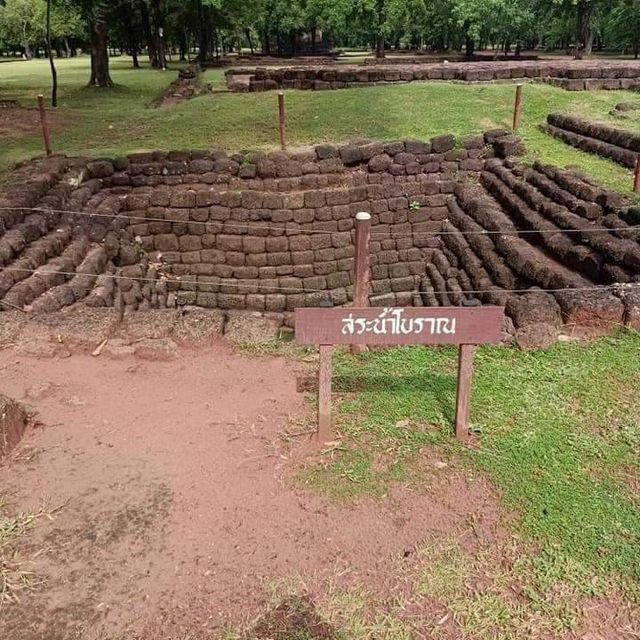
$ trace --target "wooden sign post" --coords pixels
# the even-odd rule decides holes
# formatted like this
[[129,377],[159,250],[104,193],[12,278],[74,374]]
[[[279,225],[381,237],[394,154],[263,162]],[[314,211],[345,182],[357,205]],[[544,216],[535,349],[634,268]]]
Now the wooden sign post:
[[522,104],[522,96],[523,84],[517,84],[516,89],[514,106],[513,121],[513,125],[512,127],[514,132],[517,131],[520,125],[521,118]]
[[278,92],[278,104],[279,126],[279,133],[281,150],[284,151],[286,150],[286,117],[285,113],[284,92]]
[[53,152],[51,147],[50,140],[50,133],[47,119],[46,112],[43,95],[38,95],[37,98],[41,127],[42,134],[46,153],[47,156],[51,156]]
[[[354,283],[353,307],[369,307],[370,265],[371,215],[366,212],[360,212],[356,214],[355,229]],[[351,349],[352,353],[359,354],[366,351],[366,345],[352,344]]]
[[320,344],[318,435],[319,442],[326,442],[334,439],[331,420],[331,358],[333,345],[366,345],[383,346],[416,344],[431,345],[455,344],[460,346],[457,389],[455,428],[456,437],[461,440],[467,438],[474,351],[476,344],[500,343],[504,308],[492,306],[474,307],[338,308],[299,308],[295,310],[295,339],[298,344]]

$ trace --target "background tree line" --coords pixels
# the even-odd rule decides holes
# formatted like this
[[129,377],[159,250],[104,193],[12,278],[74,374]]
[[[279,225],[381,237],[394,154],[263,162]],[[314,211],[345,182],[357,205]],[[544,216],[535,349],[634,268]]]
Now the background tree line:
[[314,54],[336,47],[369,48],[381,56],[389,49],[414,49],[440,51],[464,51],[467,55],[490,47],[507,53],[536,48],[571,50],[580,56],[589,55],[595,47],[638,55],[640,44],[640,0],[0,0],[0,52],[19,54],[25,57],[48,55],[53,62],[53,57],[73,56],[80,50],[91,53],[92,69],[90,84],[109,87],[109,52],[131,55],[133,67],[140,67],[139,54],[146,54],[152,68],[165,68],[168,59],[207,61],[240,49],[274,55]]

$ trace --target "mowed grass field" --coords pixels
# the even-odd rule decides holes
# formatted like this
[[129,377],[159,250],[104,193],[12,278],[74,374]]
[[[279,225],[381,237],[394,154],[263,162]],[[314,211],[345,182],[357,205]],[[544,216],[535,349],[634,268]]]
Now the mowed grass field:
[[[72,155],[114,156],[135,151],[178,148],[275,149],[278,143],[276,93],[234,94],[224,92],[223,70],[208,70],[204,78],[220,91],[169,107],[149,108],[152,102],[176,76],[176,69],[164,72],[148,69],[132,70],[129,58],[114,58],[111,63],[115,88],[107,90],[87,88],[88,58],[81,58],[57,61],[60,81],[60,105],[55,116],[53,143],[56,151]],[[512,84],[469,85],[439,82],[421,82],[325,92],[286,91],[287,140],[292,147],[312,145],[327,141],[342,142],[357,138],[392,139],[412,137],[426,138],[439,133],[470,134],[496,127],[511,127],[514,88]],[[624,191],[630,189],[631,173],[611,162],[576,151],[543,133],[539,127],[550,111],[567,111],[594,119],[616,121],[608,113],[617,102],[636,99],[637,94],[625,91],[568,92],[543,84],[530,84],[525,87],[521,133],[531,156],[564,166],[578,165],[605,184]],[[23,107],[34,108],[37,94],[50,92],[50,75],[47,60],[4,62],[0,67],[0,98],[19,100]],[[35,125],[27,132],[5,131],[0,141],[0,170],[5,170],[17,161],[42,153],[42,141]],[[630,126],[640,127],[632,117]]]
[[[428,486],[438,474],[464,473],[471,484],[484,476],[498,489],[510,532],[500,543],[480,539],[478,551],[469,553],[460,539],[439,540],[418,549],[418,575],[395,577],[410,582],[408,594],[390,605],[367,595],[366,585],[358,596],[369,603],[351,622],[338,618],[341,625],[361,630],[344,638],[417,638],[415,622],[406,614],[438,600],[451,614],[464,637],[478,640],[540,638],[592,638],[632,640],[640,630],[640,333],[625,330],[597,341],[560,343],[545,351],[521,352],[514,349],[481,347],[476,354],[471,422],[476,442],[463,447],[452,441],[457,354],[454,348],[403,347],[353,356],[342,350],[335,358],[335,384],[342,402],[337,420],[341,438],[337,450],[326,451],[315,464],[304,468],[297,479],[301,485],[344,502],[371,495],[383,500],[397,483],[418,488]],[[616,621],[614,627],[603,629],[587,611],[605,607]],[[434,638],[450,638],[437,624],[422,622]],[[328,618],[336,618],[334,600],[325,604]],[[384,611],[386,615],[370,618],[370,611]]]
[[[425,541],[415,552],[410,570],[399,564],[393,579],[406,587],[396,599],[382,602],[364,584],[347,591],[328,590],[316,596],[318,612],[338,630],[335,637],[346,640],[434,638],[492,640],[549,639],[632,640],[640,635],[640,333],[625,330],[591,342],[568,341],[537,353],[490,347],[477,350],[471,419],[475,436],[473,447],[458,446],[449,435],[454,413],[456,350],[412,347],[374,351],[355,357],[339,350],[335,356],[336,422],[340,440],[298,471],[295,484],[342,503],[362,499],[385,500],[397,484],[424,492],[436,459],[438,474],[461,473],[471,482],[483,477],[495,488],[504,518],[505,535],[495,543],[480,538],[474,553],[457,538]],[[149,108],[177,73],[130,69],[129,59],[113,59],[114,90],[87,89],[88,60],[59,60],[61,90],[53,138],[54,150],[72,155],[113,156],[143,150],[188,148],[275,149],[278,144],[276,95],[215,93],[169,107]],[[514,92],[512,84],[468,85],[449,83],[414,83],[328,92],[286,91],[289,144],[296,147],[368,137],[378,139],[425,138],[442,133],[468,134],[510,125]],[[542,84],[526,85],[521,133],[531,157],[562,166],[577,165],[602,183],[629,192],[632,173],[611,162],[575,150],[547,136],[539,129],[548,112],[559,110],[640,130],[637,118],[619,121],[608,113],[617,102],[637,99],[633,92],[570,93]],[[23,107],[33,107],[36,93],[49,91],[49,72],[46,60],[0,64],[0,98],[18,99]],[[42,153],[39,131],[11,133],[0,140],[0,171],[6,171],[13,163]],[[304,593],[304,576],[292,576],[291,584],[274,586],[274,605],[287,595]],[[436,602],[447,614],[438,620],[422,620],[415,611],[432,610]],[[314,639],[313,631],[299,627],[281,640]],[[224,87],[222,70],[208,71],[205,79],[219,89]],[[611,614],[604,623],[593,612],[601,607]],[[247,637],[242,630],[229,630],[228,638]]]

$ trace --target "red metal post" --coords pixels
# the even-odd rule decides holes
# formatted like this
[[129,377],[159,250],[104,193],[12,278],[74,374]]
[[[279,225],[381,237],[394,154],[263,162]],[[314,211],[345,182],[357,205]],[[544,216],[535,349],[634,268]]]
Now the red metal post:
[[522,94],[523,84],[517,84],[516,89],[514,109],[513,116],[513,129],[515,132],[519,128],[521,119],[522,101]]
[[279,131],[281,150],[286,150],[286,128],[285,111],[284,96],[283,92],[278,92],[278,100],[279,122]]
[[633,192],[640,192],[640,153],[636,157],[636,161],[634,173],[634,179]]
[[50,142],[50,134],[46,114],[43,95],[38,95],[37,98],[39,110],[41,125],[42,133],[47,157],[53,154]]
[[456,406],[455,425],[455,434],[457,439],[462,440],[467,440],[469,433],[469,412],[473,371],[473,360],[475,349],[475,345],[461,344],[459,350],[458,376]]
[[[356,216],[355,230],[356,229],[355,247],[354,270],[354,287],[353,306],[357,308],[369,307],[370,264],[371,215],[366,212],[359,212]],[[367,350],[365,345],[352,345],[351,349],[354,354],[362,353]]]

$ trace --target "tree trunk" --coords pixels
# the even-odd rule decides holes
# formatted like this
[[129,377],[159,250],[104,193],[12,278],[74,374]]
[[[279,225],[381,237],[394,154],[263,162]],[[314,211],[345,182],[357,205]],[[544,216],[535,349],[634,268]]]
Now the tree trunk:
[[113,86],[113,82],[110,76],[109,69],[109,60],[107,44],[107,26],[103,18],[98,18],[91,31],[91,76],[89,85],[104,88]]
[[149,58],[150,66],[153,68],[158,68],[159,66],[158,56],[155,41],[153,35],[149,13],[145,0],[139,0],[138,5],[140,12],[143,30]]
[[465,54],[467,58],[472,58],[474,54],[475,50],[475,42],[473,38],[468,35],[465,38]]
[[66,53],[65,55],[67,59],[71,57],[71,51],[69,43],[67,37],[65,37],[64,40],[64,45]]
[[[254,48],[252,39],[251,35],[251,31],[250,27],[245,29],[245,34],[247,38],[250,50],[251,55],[254,55]],[[239,53],[241,53],[241,50],[239,50]]]
[[471,58],[475,52],[476,48],[476,42],[469,34],[469,23],[465,21],[463,28],[465,33],[464,40],[464,53],[467,58]]
[[152,0],[153,19],[154,25],[155,46],[157,53],[157,66],[163,70],[166,70],[166,58],[164,40],[164,18],[160,0]]
[[385,15],[385,0],[376,0],[377,35],[376,42],[376,58],[380,59],[385,57],[385,35],[384,31]]
[[132,65],[135,70],[140,68],[138,57],[138,42],[136,29],[132,12],[132,7],[129,3],[125,3],[121,8],[122,14],[122,22],[127,38],[128,51],[132,58]]
[[315,24],[314,24],[311,29],[311,53],[314,54],[316,53],[317,35],[317,28]]
[[185,31],[180,31],[178,37],[179,59],[180,62],[187,62],[187,50],[188,50],[186,34]]
[[141,68],[138,57],[137,44],[134,40],[130,45],[130,52],[132,59],[132,65],[134,69],[139,69]]
[[46,35],[47,47],[52,79],[52,84],[51,103],[52,107],[57,107],[57,93],[58,89],[57,72],[54,61],[51,44],[51,0],[47,0],[46,11]]
[[198,0],[198,6],[200,26],[199,41],[199,48],[198,61],[202,64],[207,61],[210,48],[209,47],[209,9],[203,5],[202,0]]
[[585,0],[580,0],[576,6],[577,14],[577,32],[579,47],[575,57],[580,58],[591,56],[595,34],[593,27],[594,9],[591,3]]

